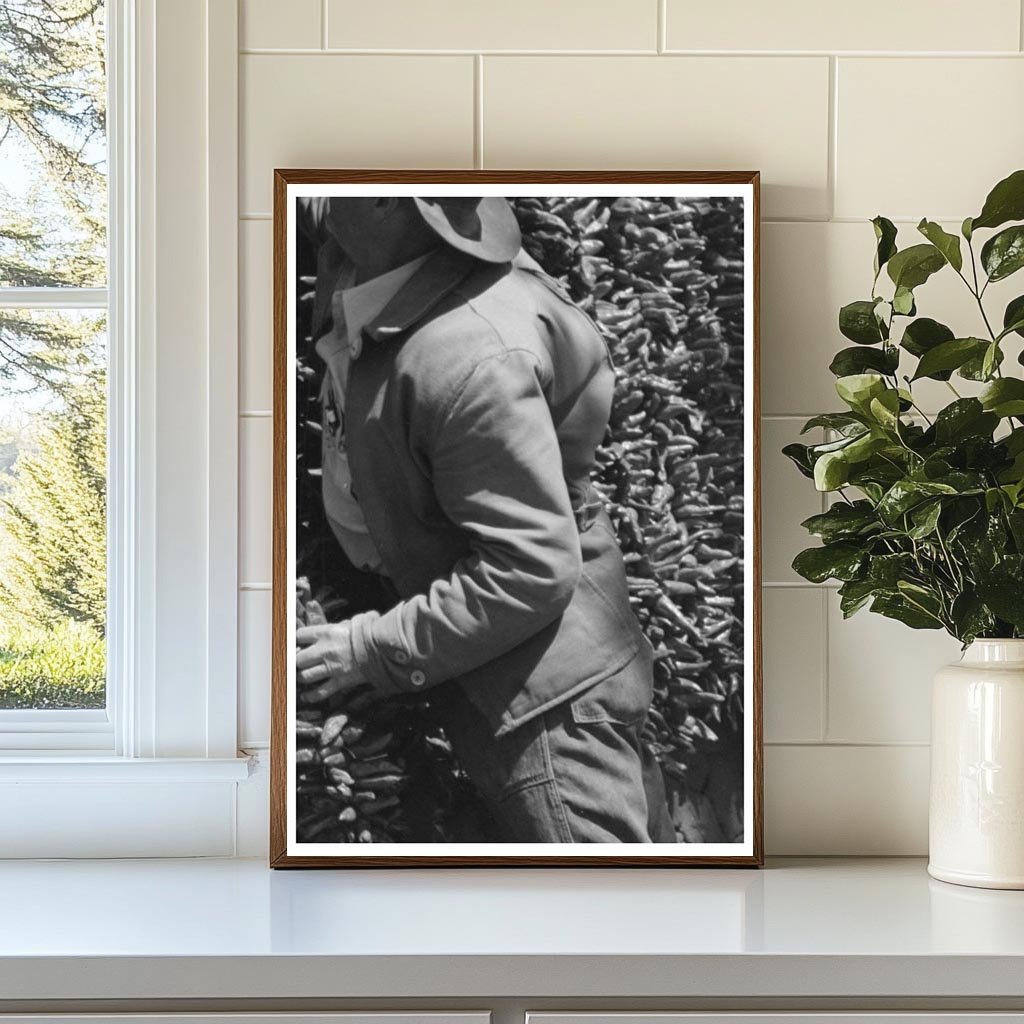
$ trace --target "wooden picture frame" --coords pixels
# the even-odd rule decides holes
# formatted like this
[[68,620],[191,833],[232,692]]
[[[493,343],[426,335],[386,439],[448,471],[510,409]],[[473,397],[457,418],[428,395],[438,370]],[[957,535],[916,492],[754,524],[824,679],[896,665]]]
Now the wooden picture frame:
[[[763,862],[763,772],[761,638],[759,319],[759,172],[409,171],[313,169],[275,170],[273,223],[274,233],[273,582],[270,863],[272,867],[577,866],[760,866]],[[735,372],[735,359],[742,359],[741,425],[721,428],[742,438],[742,530],[738,533],[742,584],[741,632],[739,669],[732,660],[729,707],[741,706],[730,757],[742,745],[741,781],[732,799],[742,819],[741,841],[656,843],[602,846],[503,842],[445,844],[402,841],[354,843],[345,823],[324,826],[334,805],[306,831],[317,829],[331,841],[300,841],[297,834],[298,777],[296,727],[296,691],[294,657],[296,606],[296,487],[295,382],[300,341],[296,338],[300,304],[296,240],[300,196],[305,209],[314,209],[313,198],[363,196],[460,196],[471,195],[506,195],[522,210],[524,197],[597,197],[602,210],[617,197],[672,197],[675,209],[691,210],[693,224],[707,225],[720,214],[733,226],[741,224],[742,271],[722,257],[720,276],[695,275],[706,290],[708,279],[733,281],[733,306],[741,305],[742,345],[721,344],[721,363]],[[677,698],[676,736],[705,722],[684,697]],[[314,745],[312,751],[317,785],[333,786],[322,759],[327,755]],[[711,318],[723,316],[711,297],[701,308]],[[721,573],[736,570],[722,552]],[[312,807],[328,807],[328,797],[315,797]],[[306,255],[306,273],[300,286],[312,288]],[[672,234],[673,243],[685,257],[686,247]],[[703,253],[710,243],[687,242]],[[364,838],[377,828],[368,817]],[[303,337],[304,354],[316,338]],[[686,292],[683,285],[669,290],[678,297]],[[736,671],[742,675],[736,702]],[[686,331],[669,321],[666,330]]]

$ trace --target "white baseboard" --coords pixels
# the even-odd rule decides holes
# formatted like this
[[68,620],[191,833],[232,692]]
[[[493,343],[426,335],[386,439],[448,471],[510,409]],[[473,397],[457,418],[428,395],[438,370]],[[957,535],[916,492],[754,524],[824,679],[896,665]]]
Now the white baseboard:
[[236,855],[242,857],[268,857],[269,845],[269,811],[270,807],[269,774],[269,751],[266,744],[247,746],[244,751],[250,758],[250,777],[238,785],[236,819]]

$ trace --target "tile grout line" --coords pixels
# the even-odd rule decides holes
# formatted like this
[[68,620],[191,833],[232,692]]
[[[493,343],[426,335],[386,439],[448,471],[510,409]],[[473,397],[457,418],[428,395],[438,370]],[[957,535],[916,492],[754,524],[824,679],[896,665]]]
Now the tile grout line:
[[321,0],[321,51],[326,51],[328,48],[329,33],[328,26],[328,10],[329,0]]
[[828,592],[838,590],[842,583],[831,580],[821,583],[814,583],[799,579],[794,580],[762,581],[761,586],[762,590],[802,589],[807,590],[821,590]]
[[990,51],[904,51],[835,50],[700,50],[643,48],[623,49],[528,49],[482,49],[337,47],[240,47],[239,54],[249,56],[277,55],[392,56],[470,56],[477,55],[513,57],[618,57],[627,56],[655,58],[661,56],[685,58],[757,58],[768,60],[800,58],[818,59],[831,57],[886,60],[931,59],[1003,60],[1021,57],[1021,49]]
[[474,80],[473,93],[474,97],[473,116],[473,151],[474,167],[482,170],[484,157],[483,120],[484,59],[482,54],[475,54],[474,59]]
[[907,740],[902,741],[848,740],[838,740],[825,742],[789,740],[765,740],[764,747],[771,747],[810,748],[824,750],[847,749],[924,749],[929,748],[930,742]]
[[[823,587],[821,597],[822,625],[820,647],[821,662],[820,671],[820,689],[821,701],[820,732],[822,743],[828,743],[831,730],[830,681],[830,630],[829,609],[830,589]],[[827,492],[822,492],[819,497],[820,509],[823,514],[828,508]],[[833,432],[825,429],[824,436],[826,441],[832,438]]]
[[821,595],[822,617],[820,683],[820,691],[821,703],[819,723],[821,742],[826,744],[830,730],[830,701],[829,668],[830,647],[829,630],[828,603],[830,599],[830,590],[823,587]]
[[[777,226],[847,224],[858,224],[867,226],[870,222],[870,215],[859,217],[848,216],[826,217],[800,217],[796,216],[780,217],[761,217],[761,224]],[[272,213],[257,211],[239,212],[239,221],[272,221]],[[905,225],[915,226],[920,220],[919,216],[893,216],[889,218],[898,226]],[[947,222],[952,225],[959,225],[959,219],[952,216],[940,216],[935,219],[940,223]]]
[[1024,52],[1024,0],[1021,0],[1021,2],[1018,14],[1019,30],[1019,47],[1020,51]]
[[827,110],[828,124],[826,186],[828,195],[829,222],[834,219],[836,210],[836,191],[838,156],[838,79],[839,75],[838,58],[830,55],[828,67],[828,99]]
[[656,0],[657,4],[657,21],[656,30],[657,34],[656,47],[658,55],[662,55],[666,52],[667,46],[667,0]]

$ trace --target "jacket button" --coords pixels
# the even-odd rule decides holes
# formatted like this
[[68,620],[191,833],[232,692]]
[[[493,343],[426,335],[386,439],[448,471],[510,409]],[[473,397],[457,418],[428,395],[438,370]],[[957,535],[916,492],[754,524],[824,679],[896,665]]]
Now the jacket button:
[[400,649],[394,652],[394,660],[398,663],[404,665],[409,662],[409,654],[404,650]]
[[421,670],[417,669],[412,672],[410,676],[410,681],[412,685],[418,687],[423,685],[426,680],[426,676]]

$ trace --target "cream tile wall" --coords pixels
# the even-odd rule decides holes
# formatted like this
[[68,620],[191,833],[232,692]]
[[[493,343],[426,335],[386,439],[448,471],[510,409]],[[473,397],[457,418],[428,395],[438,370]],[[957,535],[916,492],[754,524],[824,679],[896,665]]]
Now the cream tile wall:
[[[764,203],[762,286],[766,831],[769,853],[923,853],[927,847],[928,681],[937,666],[957,655],[957,644],[937,634],[911,631],[872,615],[842,621],[833,589],[805,585],[789,565],[805,540],[798,523],[823,505],[777,452],[799,432],[803,416],[833,406],[828,362],[838,345],[835,311],[870,287],[872,234],[864,219],[885,212],[910,234],[921,215],[954,223],[975,211],[989,184],[1024,163],[1024,57],[1021,52],[1021,1],[862,0],[854,6],[803,0],[561,0],[452,0],[440,5],[407,0],[240,0],[241,370],[240,734],[245,747],[263,749],[268,738],[271,337],[271,176],[274,166],[321,166],[761,169]],[[941,275],[918,292],[922,311],[973,328],[971,304]],[[246,843],[259,851],[262,840],[252,825]],[[945,396],[935,389],[925,403],[934,408]]]

